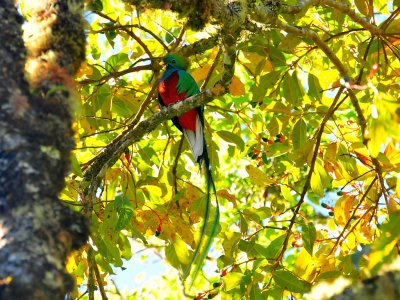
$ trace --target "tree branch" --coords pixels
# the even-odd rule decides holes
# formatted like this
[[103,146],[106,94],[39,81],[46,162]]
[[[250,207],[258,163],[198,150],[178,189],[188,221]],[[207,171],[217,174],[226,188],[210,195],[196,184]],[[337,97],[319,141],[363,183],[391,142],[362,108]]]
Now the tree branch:
[[324,6],[333,8],[347,15],[355,22],[359,24],[364,28],[368,30],[373,36],[377,36],[381,35],[381,31],[378,26],[374,25],[369,22],[364,18],[360,16],[352,9],[343,3],[339,2],[340,1],[327,0],[323,0],[319,3]]
[[207,103],[213,100],[216,96],[209,90],[207,90],[202,93],[188,98],[182,101],[178,102],[163,109],[148,119],[141,122],[133,129],[127,132],[124,132],[114,140],[117,141],[111,143],[98,155],[96,159],[84,174],[84,182],[89,183],[99,179],[103,177],[106,170],[112,166],[123,152],[125,148],[134,143],[139,141],[146,134],[153,130],[164,121],[172,118],[194,108]]

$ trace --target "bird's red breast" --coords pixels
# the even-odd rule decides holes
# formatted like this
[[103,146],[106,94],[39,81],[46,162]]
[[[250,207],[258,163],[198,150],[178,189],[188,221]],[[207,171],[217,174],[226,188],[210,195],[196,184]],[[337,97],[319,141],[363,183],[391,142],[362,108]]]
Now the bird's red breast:
[[[158,91],[163,101],[165,106],[169,106],[169,105],[185,99],[186,97],[186,91],[179,94],[177,90],[177,86],[179,79],[178,73],[174,72],[170,77],[160,83],[158,87]],[[183,129],[187,129],[196,132],[196,119],[197,113],[195,109],[189,111],[178,117],[179,123]]]

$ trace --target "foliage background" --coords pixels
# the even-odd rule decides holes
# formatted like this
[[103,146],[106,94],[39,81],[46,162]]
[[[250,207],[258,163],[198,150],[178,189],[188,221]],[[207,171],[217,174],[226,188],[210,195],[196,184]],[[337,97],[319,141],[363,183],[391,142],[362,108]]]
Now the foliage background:
[[[178,9],[175,1],[159,3],[159,7],[150,0],[135,6],[139,1],[96,0],[87,2],[86,13],[88,46],[86,60],[77,77],[81,97],[74,126],[77,146],[72,158],[72,171],[61,199],[92,219],[91,243],[71,257],[66,265],[79,284],[71,298],[128,299],[173,299],[219,297],[223,299],[265,299],[306,298],[313,284],[343,276],[355,280],[377,274],[383,264],[391,261],[398,255],[400,178],[399,127],[399,38],[400,32],[399,1],[253,1],[214,1],[222,4],[205,11],[205,0],[201,18],[193,19],[186,2]],[[219,232],[205,268],[206,275],[200,277],[192,288],[177,278],[162,275],[148,287],[121,294],[110,279],[116,267],[122,267],[139,249],[150,248],[180,272],[189,262],[197,239],[202,219],[203,179],[180,133],[167,120],[134,143],[128,139],[124,153],[112,150],[122,137],[159,111],[156,95],[156,87],[162,71],[161,58],[170,51],[182,52],[192,63],[189,70],[203,90],[212,89],[216,98],[205,106],[206,133],[222,214]],[[117,158],[110,166],[102,160],[107,149]],[[95,164],[107,167],[97,174],[92,173]],[[211,20],[211,24],[200,24],[203,19]]]

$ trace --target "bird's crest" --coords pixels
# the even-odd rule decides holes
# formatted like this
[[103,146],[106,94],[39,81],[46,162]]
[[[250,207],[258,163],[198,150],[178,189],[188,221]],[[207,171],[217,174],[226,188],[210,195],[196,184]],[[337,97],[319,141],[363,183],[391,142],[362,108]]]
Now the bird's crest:
[[166,55],[163,60],[167,67],[171,67],[183,70],[187,70],[189,63],[186,58],[180,55],[175,53],[171,53]]

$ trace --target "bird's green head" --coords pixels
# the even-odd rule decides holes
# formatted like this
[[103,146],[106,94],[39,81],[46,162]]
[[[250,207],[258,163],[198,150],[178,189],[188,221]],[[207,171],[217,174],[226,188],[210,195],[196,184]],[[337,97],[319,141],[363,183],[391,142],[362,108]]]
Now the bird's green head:
[[173,54],[169,54],[165,56],[163,60],[166,65],[171,67],[180,69],[185,70],[188,68],[189,64],[187,60],[182,56],[175,53]]

